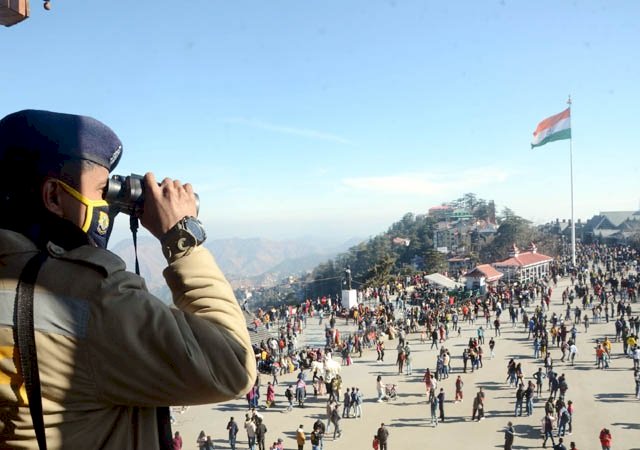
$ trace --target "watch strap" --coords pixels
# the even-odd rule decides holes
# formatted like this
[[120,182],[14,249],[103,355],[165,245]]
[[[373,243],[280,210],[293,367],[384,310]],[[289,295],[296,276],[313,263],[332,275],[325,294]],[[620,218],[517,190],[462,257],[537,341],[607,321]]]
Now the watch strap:
[[[162,252],[167,260],[174,260],[187,255],[196,247],[203,243],[206,238],[206,234],[203,226],[197,218],[190,216],[186,216],[179,221],[169,230],[165,234],[161,239]],[[198,230],[197,235],[190,230],[194,229]]]

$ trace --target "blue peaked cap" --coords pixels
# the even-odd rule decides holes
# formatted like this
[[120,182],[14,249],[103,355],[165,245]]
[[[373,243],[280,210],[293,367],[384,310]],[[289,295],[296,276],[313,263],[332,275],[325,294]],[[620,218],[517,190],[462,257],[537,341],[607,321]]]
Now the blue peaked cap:
[[95,163],[106,168],[111,172],[119,162],[122,152],[122,143],[115,133],[103,123],[91,117],[39,110],[23,110],[8,115],[0,121],[0,162],[9,154],[24,153],[36,156],[43,160],[47,160],[57,155],[66,156],[71,160],[84,159]]

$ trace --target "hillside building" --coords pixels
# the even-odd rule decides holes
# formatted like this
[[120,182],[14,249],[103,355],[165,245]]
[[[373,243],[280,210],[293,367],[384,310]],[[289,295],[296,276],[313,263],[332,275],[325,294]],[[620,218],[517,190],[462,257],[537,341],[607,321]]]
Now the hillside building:
[[549,274],[550,263],[552,262],[553,258],[549,256],[537,253],[537,247],[532,242],[528,251],[522,253],[514,243],[508,259],[499,262],[493,263],[493,267],[500,272],[502,272],[506,281],[511,281],[528,282],[543,278]]
[[585,237],[588,241],[600,241],[613,244],[626,243],[629,238],[640,234],[640,211],[610,211],[606,212],[601,212],[597,215],[594,215],[585,225],[584,233]]
[[434,218],[438,221],[443,220],[448,220],[453,213],[454,209],[452,206],[446,205],[440,205],[432,207],[428,211],[428,216]]
[[497,284],[498,282],[504,275],[489,264],[482,264],[465,274],[466,283],[464,287],[468,290],[479,290],[481,294],[485,294],[487,290],[487,286],[492,286]]
[[457,275],[458,274],[463,274],[469,271],[473,266],[473,262],[471,258],[467,257],[453,257],[448,259],[448,273]]

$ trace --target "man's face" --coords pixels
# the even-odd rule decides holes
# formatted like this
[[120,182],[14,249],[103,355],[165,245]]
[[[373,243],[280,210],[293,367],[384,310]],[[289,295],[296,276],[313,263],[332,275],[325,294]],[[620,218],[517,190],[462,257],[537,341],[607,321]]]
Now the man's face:
[[[81,171],[79,178],[79,184],[73,187],[81,194],[89,200],[102,200],[105,189],[108,181],[109,171],[104,167],[97,165],[92,166]],[[61,207],[64,218],[70,221],[80,228],[82,228],[87,212],[87,208],[85,205],[63,189],[60,189],[61,193],[60,198]]]

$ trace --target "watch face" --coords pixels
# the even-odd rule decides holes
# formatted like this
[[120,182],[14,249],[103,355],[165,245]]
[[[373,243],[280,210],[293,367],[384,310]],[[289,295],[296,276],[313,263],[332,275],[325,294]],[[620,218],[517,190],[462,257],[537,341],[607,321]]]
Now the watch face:
[[188,230],[196,239],[198,244],[202,243],[206,239],[206,235],[203,227],[201,223],[197,219],[193,218],[188,218],[185,222],[185,226]]

